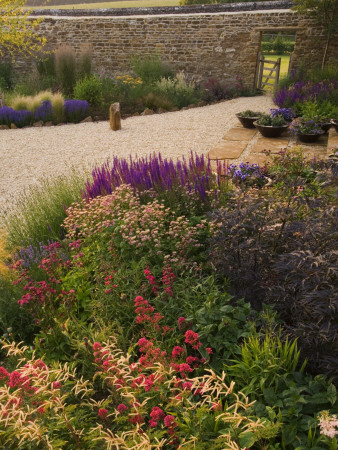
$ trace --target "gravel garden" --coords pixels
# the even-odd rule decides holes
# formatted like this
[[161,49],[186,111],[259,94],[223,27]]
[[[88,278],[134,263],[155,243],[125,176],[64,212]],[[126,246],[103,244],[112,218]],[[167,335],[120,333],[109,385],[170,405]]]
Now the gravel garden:
[[[336,134],[334,127],[338,118],[338,75],[335,69],[293,73],[281,82],[273,99],[250,91],[238,80],[230,87],[216,80],[191,81],[156,59],[134,61],[134,72],[111,79],[91,72],[89,55],[76,62],[71,82],[61,78],[60,59],[40,61],[32,79],[16,82],[9,67],[2,66],[0,77],[5,103],[0,110],[0,164],[8,175],[0,187],[3,207],[0,247],[0,442],[4,449],[204,449],[263,450],[337,449],[338,421],[337,385],[338,381],[337,208],[338,145],[333,147],[326,159],[305,159],[301,146],[270,155],[272,161],[264,166],[236,160],[231,166],[218,162],[214,168],[206,156],[209,146],[216,144],[227,129],[239,122],[235,114],[253,116],[261,126],[283,126],[297,133],[305,128],[311,135]],[[118,100],[124,118],[121,131],[110,131],[106,106]],[[63,49],[62,59],[75,62],[70,49]],[[92,122],[77,123],[90,116]],[[20,165],[20,157],[28,166]]]

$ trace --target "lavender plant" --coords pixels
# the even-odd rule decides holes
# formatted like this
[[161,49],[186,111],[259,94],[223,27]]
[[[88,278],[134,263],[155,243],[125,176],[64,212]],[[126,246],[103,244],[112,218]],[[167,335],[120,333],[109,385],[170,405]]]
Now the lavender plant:
[[6,125],[10,127],[12,123],[19,128],[29,125],[33,122],[34,117],[31,111],[21,110],[17,111],[9,107],[5,106],[0,108],[0,125]]
[[47,122],[52,121],[53,117],[53,114],[52,105],[50,101],[46,100],[35,110],[34,115],[35,120],[40,121]]
[[64,105],[64,109],[67,123],[68,122],[77,123],[84,119],[88,110],[89,106],[88,102],[84,100],[65,100]]

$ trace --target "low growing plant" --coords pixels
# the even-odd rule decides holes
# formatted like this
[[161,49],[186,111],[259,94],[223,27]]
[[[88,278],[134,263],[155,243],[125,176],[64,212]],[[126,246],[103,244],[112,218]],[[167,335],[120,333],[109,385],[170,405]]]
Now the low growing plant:
[[100,80],[94,75],[86,76],[77,82],[74,88],[74,98],[80,100],[84,100],[88,102],[92,106],[96,106],[101,104],[102,100],[102,86]]

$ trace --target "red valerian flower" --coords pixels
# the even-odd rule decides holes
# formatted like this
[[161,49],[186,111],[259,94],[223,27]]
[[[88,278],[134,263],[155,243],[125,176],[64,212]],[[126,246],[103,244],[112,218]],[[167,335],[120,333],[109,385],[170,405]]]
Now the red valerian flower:
[[107,420],[108,410],[104,408],[100,408],[98,412],[98,416],[103,420]]
[[185,342],[190,344],[194,349],[197,349],[201,347],[202,343],[200,342],[199,341],[199,337],[198,333],[193,332],[192,330],[188,330],[185,334]]
[[177,422],[175,421],[175,417],[171,415],[166,415],[164,419],[164,425],[169,428],[174,428],[178,426]]
[[165,415],[164,411],[160,408],[156,406],[154,406],[150,414],[151,418],[154,420],[158,421],[163,420],[161,419],[165,417]]
[[124,404],[119,404],[117,407],[118,412],[121,414],[129,408]]

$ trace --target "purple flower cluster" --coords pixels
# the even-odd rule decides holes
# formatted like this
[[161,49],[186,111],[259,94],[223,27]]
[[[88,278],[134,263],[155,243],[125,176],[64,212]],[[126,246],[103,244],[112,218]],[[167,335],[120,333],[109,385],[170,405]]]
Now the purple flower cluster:
[[55,241],[50,241],[48,240],[47,244],[42,242],[36,245],[29,245],[26,247],[20,249],[14,256],[14,261],[22,260],[22,267],[29,268],[33,265],[40,263],[42,258],[46,257],[48,254],[48,246],[52,244]]
[[136,190],[141,192],[152,189],[158,192],[170,191],[180,186],[188,188],[190,192],[194,192],[204,201],[208,191],[215,189],[217,183],[220,188],[220,177],[213,174],[210,164],[210,160],[206,160],[204,156],[193,155],[192,152],[188,161],[184,160],[175,162],[171,159],[162,159],[161,154],[134,160],[130,157],[129,161],[125,159],[114,158],[112,166],[107,162],[101,167],[95,168],[92,173],[93,181],[86,183],[86,191],[84,195],[87,199],[103,195],[111,194],[114,189],[122,184],[129,184]]
[[7,125],[10,127],[13,122],[18,128],[20,128],[29,125],[33,122],[34,118],[32,112],[24,110],[17,111],[7,106],[5,106],[0,108],[0,125]]
[[251,164],[248,162],[243,162],[238,166],[233,164],[229,165],[228,174],[233,177],[234,182],[238,184],[239,183],[249,184],[258,186],[262,186],[266,183],[267,179],[265,174],[266,170],[265,168],[261,168],[258,164]]
[[294,111],[292,109],[288,108],[273,108],[271,109],[270,110],[272,119],[273,118],[278,116],[282,116],[285,120],[291,120],[296,117],[296,115]]
[[307,82],[301,80],[286,88],[281,89],[274,97],[274,101],[280,108],[294,107],[295,104],[299,103],[303,103],[307,101],[319,101],[328,99],[334,92],[338,90],[338,82],[334,80],[328,81],[322,81],[315,83],[311,81],[305,81]]
[[65,100],[64,105],[64,109],[67,122],[70,122],[77,123],[84,119],[88,110],[89,106],[89,102],[82,100]]
[[53,115],[52,106],[51,102],[47,100],[47,101],[42,102],[42,104],[35,110],[34,114],[35,120],[40,121],[40,120],[44,122],[52,121]]
[[319,135],[323,133],[323,131],[320,125],[313,120],[305,120],[300,119],[296,120],[291,124],[289,129],[290,133],[294,134],[295,135],[304,134]]

